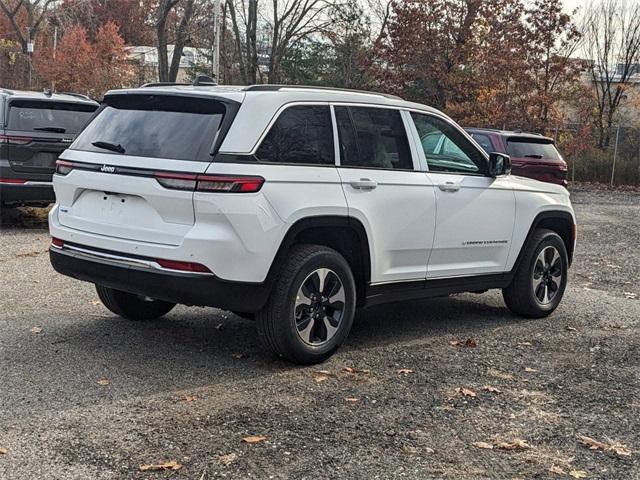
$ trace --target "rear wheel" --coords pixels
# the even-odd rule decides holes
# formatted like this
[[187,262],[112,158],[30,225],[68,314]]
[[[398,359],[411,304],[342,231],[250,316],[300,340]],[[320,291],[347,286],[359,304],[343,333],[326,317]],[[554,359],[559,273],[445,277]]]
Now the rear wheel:
[[524,317],[537,318],[548,316],[557,308],[563,296],[566,286],[567,279],[568,257],[565,245],[561,237],[551,230],[539,229],[534,234],[527,246],[524,255],[511,284],[503,290],[503,296],[506,304],[511,311]]
[[267,304],[256,316],[258,331],[265,344],[275,353],[293,362],[301,364],[312,364],[322,362],[332,355],[346,338],[352,326],[355,309],[356,298],[354,277],[346,260],[335,250],[323,246],[311,245],[296,245],[292,249],[279,275]]
[[127,319],[134,320],[150,320],[158,318],[169,312],[176,304],[159,300],[157,300],[121,291],[100,285],[96,285],[96,290],[101,301],[105,307],[115,314]]

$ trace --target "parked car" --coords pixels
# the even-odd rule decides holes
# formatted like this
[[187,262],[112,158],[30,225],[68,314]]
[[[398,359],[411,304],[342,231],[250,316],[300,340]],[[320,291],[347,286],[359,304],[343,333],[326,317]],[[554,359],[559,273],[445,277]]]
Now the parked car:
[[71,143],[99,106],[99,104],[82,95],[71,93],[57,93],[10,90],[0,88],[0,205],[18,206],[22,205],[45,206],[55,201],[52,178],[57,158]]
[[511,160],[513,174],[560,185],[567,187],[567,165],[556,147],[553,139],[535,134],[516,131],[508,131],[480,128],[466,128],[467,131],[486,152],[498,152],[508,154]]
[[[96,284],[98,296],[109,310],[128,319],[157,319],[179,304],[220,307],[256,320],[259,336],[274,352],[293,362],[308,364],[324,361],[342,344],[351,329],[355,308],[466,291],[502,290],[507,306],[518,315],[542,318],[556,309],[564,293],[575,241],[575,219],[566,188],[509,175],[509,156],[497,153],[486,154],[474,140],[449,118],[433,108],[381,94],[332,89],[263,85],[244,87],[186,86],[175,85],[111,91],[104,97],[105,106],[61,156],[54,179],[57,201],[49,216],[51,237],[50,259],[57,272]],[[435,154],[420,140],[433,133],[444,137],[451,146]]]

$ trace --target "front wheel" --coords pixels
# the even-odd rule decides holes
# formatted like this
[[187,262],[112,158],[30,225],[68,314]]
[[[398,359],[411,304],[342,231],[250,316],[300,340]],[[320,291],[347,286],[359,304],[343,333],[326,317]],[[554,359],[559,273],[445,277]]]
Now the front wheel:
[[161,300],[157,300],[125,292],[96,284],[96,289],[99,298],[105,307],[115,314],[127,319],[136,320],[150,320],[158,318],[164,315],[174,308],[175,303],[166,302]]
[[561,301],[566,287],[568,263],[568,257],[565,245],[561,237],[555,232],[545,229],[540,229],[535,231],[531,239],[528,243],[522,259],[511,284],[503,290],[503,297],[508,308],[513,312],[519,315],[530,318],[539,318],[547,316],[555,310]]
[[319,363],[331,356],[344,341],[352,327],[356,301],[355,281],[348,262],[335,250],[323,246],[313,245],[295,245],[289,254],[276,281],[269,300],[265,306],[256,316],[259,335],[267,346],[278,355],[298,364],[310,364]]

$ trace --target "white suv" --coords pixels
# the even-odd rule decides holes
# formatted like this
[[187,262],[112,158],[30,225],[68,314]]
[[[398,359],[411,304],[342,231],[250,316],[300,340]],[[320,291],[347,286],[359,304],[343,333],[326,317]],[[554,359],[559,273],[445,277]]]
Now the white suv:
[[508,307],[516,314],[539,318],[553,312],[563,296],[575,241],[575,219],[567,191],[562,187],[510,175],[509,158],[501,154],[488,155],[457,124],[437,110],[382,94],[323,88],[263,85],[244,87],[155,85],[108,92],[99,113],[58,160],[54,184],[57,202],[50,214],[51,261],[57,272],[96,284],[99,297],[110,311],[130,319],[153,319],[168,313],[176,303],[218,307],[255,320],[261,337],[274,352],[296,363],[316,363],[328,358],[347,337],[357,308],[386,302],[500,288]]

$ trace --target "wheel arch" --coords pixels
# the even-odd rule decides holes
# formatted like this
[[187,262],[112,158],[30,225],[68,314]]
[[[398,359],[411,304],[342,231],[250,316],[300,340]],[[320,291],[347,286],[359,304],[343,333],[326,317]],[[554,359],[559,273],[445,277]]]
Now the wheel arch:
[[355,218],[343,216],[315,216],[301,219],[295,222],[287,231],[280,245],[268,274],[268,282],[272,283],[287,255],[292,246],[298,244],[314,244],[323,245],[334,249],[344,256],[351,267],[356,281],[357,296],[359,305],[363,303],[366,293],[366,287],[371,278],[371,256],[367,233],[361,222]]

